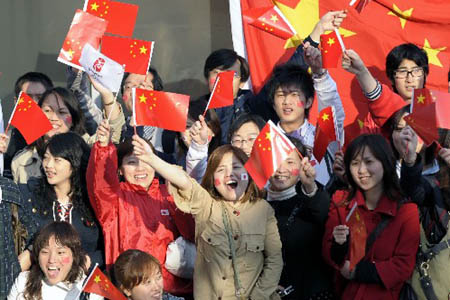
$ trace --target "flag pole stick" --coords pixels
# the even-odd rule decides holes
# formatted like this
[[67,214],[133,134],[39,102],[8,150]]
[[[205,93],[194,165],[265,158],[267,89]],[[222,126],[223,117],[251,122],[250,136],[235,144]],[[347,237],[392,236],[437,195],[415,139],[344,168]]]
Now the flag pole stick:
[[4,134],[7,135],[10,125],[11,122],[17,107],[19,102],[21,98],[21,96],[23,92],[21,91],[19,94],[18,99],[15,104],[14,108],[12,112],[9,120],[5,131]]
[[336,28],[334,28],[334,30],[338,39],[338,40],[343,52],[347,51],[346,50],[346,49],[341,36],[338,29]]
[[95,270],[98,266],[98,264],[97,262],[94,266],[94,267],[87,278],[84,282],[81,288],[80,294],[82,292],[92,276]]
[[118,91],[115,96],[113,101],[111,110],[107,118],[108,123],[109,123],[111,116],[114,110],[114,107],[117,105],[115,105],[117,101],[117,97],[119,93]]
[[213,96],[216,89],[218,83],[220,79],[221,78],[217,77],[212,91],[209,99],[207,105],[203,114],[203,117],[205,117],[207,111]]
[[136,117],[135,102],[136,92],[136,88],[133,88],[132,91],[132,104],[133,108],[132,115],[133,126],[134,130],[134,134],[137,135],[136,122]]

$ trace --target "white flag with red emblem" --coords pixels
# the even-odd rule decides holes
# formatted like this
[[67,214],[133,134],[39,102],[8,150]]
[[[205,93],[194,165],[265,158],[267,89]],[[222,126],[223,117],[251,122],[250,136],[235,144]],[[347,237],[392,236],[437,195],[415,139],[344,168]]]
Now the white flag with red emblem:
[[83,49],[79,62],[84,69],[86,73],[90,75],[93,79],[97,81],[112,92],[119,92],[121,84],[124,74],[124,67],[115,61],[109,58],[95,49],[89,44],[86,44]]

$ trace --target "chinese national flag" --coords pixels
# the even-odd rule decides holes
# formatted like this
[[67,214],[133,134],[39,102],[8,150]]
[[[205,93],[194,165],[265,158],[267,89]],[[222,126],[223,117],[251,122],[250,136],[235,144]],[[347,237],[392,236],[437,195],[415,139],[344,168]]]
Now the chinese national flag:
[[86,0],[85,2],[84,11],[96,16],[104,19],[108,21],[108,25],[105,32],[109,33],[122,36],[131,37],[133,33],[134,28],[138,12],[139,6],[132,4],[115,1],[105,0]]
[[413,96],[412,107],[412,111],[423,106],[425,106],[434,102],[433,97],[430,90],[426,88],[421,88],[423,89],[414,89]]
[[13,112],[9,123],[19,130],[21,134],[22,134],[28,145],[30,144],[45,134],[53,128],[47,116],[43,113],[41,109],[37,104],[30,96],[23,92],[22,91],[19,95],[16,106]]
[[209,109],[223,107],[233,105],[234,98],[233,95],[233,82],[235,71],[226,71],[224,72],[220,72],[217,77],[216,81],[205,111]]
[[100,41],[106,29],[107,21],[83,11],[77,10],[73,19],[72,23],[64,41],[57,60],[71,66],[82,70],[79,60],[83,48],[86,43],[88,43],[95,49],[99,49]]
[[361,13],[364,8],[369,4],[370,0],[353,0],[350,2],[350,6],[353,6],[356,2],[356,5],[354,7],[358,13]]
[[144,125],[153,126],[170,130],[182,132],[186,130],[186,125],[189,102],[189,96],[185,95],[160,91],[146,90],[137,88],[133,96],[135,111],[136,125]]
[[115,287],[106,275],[102,273],[98,266],[95,266],[89,277],[88,281],[85,284],[83,290],[84,292],[93,293],[102,296],[111,300],[127,300],[127,298],[123,295],[119,289]]
[[314,156],[319,163],[322,160],[326,152],[326,150],[329,144],[330,143],[337,140],[336,127],[337,129],[336,122],[334,116],[333,107],[330,106],[325,108],[321,111],[317,120],[316,132],[315,137],[313,151]]
[[[267,7],[273,7],[273,2],[270,0],[241,0],[239,4],[240,8],[239,11],[232,9],[231,12],[232,23],[238,23],[242,25],[236,27],[240,35],[239,42],[245,50],[239,52],[242,56],[246,56],[249,64],[250,70],[251,81],[254,92],[257,94],[269,78],[275,65],[283,63],[288,61],[295,51],[297,46],[301,44],[301,40],[295,36],[287,40],[260,29],[249,23],[249,19],[242,15],[242,12],[250,11],[256,8]],[[242,28],[244,33],[242,37]],[[233,30],[233,36],[235,31]]]
[[103,36],[101,52],[105,55],[117,62],[125,66],[125,71],[127,72],[146,75],[150,64],[153,50],[154,42],[113,36]]
[[[356,206],[355,210],[350,217],[347,223],[350,233],[350,247],[349,252],[350,270],[353,270],[357,264],[365,255],[366,247],[366,243],[368,236],[366,227],[363,219],[359,211],[358,206]],[[357,204],[355,201],[355,206]]]
[[339,43],[338,38],[335,31],[333,31],[328,34],[324,34],[320,36],[320,42],[322,58],[322,62],[323,68],[329,69],[330,68],[337,68],[339,59],[342,55],[342,49]]
[[276,126],[270,119],[259,134],[254,143],[251,155],[248,161],[246,162],[245,167],[256,184],[261,190],[269,179],[291,152],[295,150],[295,147],[292,143]]
[[268,7],[258,8],[254,8],[243,12],[243,19],[249,24],[264,31],[272,34],[278,37],[286,40],[292,37],[295,33],[291,28],[289,24],[286,22],[278,9],[272,5],[273,6]]
[[424,141],[428,145],[439,139],[438,128],[450,129],[450,94],[446,93],[440,93],[440,97],[435,99],[435,102],[425,106],[415,108],[413,113],[404,118],[407,124],[411,126],[414,130]]

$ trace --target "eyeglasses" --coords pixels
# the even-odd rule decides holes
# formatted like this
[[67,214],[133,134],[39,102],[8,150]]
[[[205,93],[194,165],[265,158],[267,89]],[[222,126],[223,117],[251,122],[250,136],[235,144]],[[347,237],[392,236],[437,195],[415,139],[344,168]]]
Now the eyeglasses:
[[251,146],[252,145],[253,145],[257,137],[258,136],[249,136],[247,139],[243,139],[239,137],[232,138],[231,143],[232,146],[238,147],[242,147],[244,143]]
[[423,68],[421,67],[416,67],[410,70],[404,69],[398,69],[394,71],[394,74],[395,78],[399,79],[403,79],[407,78],[410,73],[412,77],[422,77],[424,74]]

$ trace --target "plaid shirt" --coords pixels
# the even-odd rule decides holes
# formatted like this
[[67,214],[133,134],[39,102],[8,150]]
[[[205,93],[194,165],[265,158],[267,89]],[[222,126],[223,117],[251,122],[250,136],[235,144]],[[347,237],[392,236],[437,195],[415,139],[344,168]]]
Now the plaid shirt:
[[6,298],[15,279],[21,271],[17,256],[15,251],[12,221],[11,203],[17,204],[18,208],[20,222],[26,227],[29,238],[36,232],[38,228],[27,208],[27,204],[22,198],[18,186],[11,180],[0,176],[1,199],[0,200],[0,273],[0,300],[6,299]]

